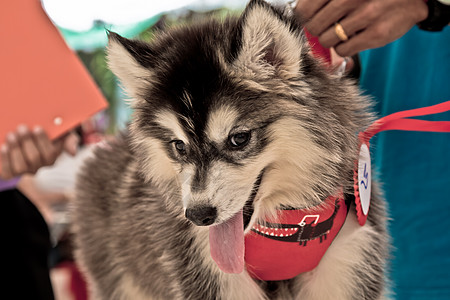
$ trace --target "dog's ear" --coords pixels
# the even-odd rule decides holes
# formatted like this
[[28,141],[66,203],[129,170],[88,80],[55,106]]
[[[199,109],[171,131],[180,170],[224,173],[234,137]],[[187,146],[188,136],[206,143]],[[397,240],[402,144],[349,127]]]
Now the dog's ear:
[[289,79],[298,77],[301,67],[301,57],[302,49],[305,44],[300,25],[294,17],[279,11],[262,0],[253,0],[249,2],[240,19],[242,29],[240,39],[241,48],[237,56],[236,64],[241,68],[252,72],[256,76],[278,76],[284,79]]
[[109,43],[107,49],[108,66],[119,79],[129,96],[136,99],[142,97],[145,90],[153,78],[151,68],[154,61],[154,54],[149,45],[141,41],[131,40],[125,38],[113,32],[108,32]]

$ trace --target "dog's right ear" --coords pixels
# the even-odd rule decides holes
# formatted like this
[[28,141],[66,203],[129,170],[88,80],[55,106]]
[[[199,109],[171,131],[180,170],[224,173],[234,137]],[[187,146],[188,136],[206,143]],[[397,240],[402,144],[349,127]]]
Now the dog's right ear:
[[154,52],[151,50],[149,45],[140,41],[127,39],[113,32],[108,32],[108,37],[109,41],[107,51],[108,66],[119,79],[127,93],[131,97],[135,99],[139,99],[143,97],[146,89],[153,78],[151,68],[154,61]]

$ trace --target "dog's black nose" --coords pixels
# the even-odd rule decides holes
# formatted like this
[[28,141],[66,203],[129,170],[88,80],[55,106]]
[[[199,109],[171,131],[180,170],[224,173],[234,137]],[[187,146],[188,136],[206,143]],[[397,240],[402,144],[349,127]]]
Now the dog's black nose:
[[197,206],[199,207],[187,208],[185,214],[186,218],[193,222],[195,225],[200,226],[207,226],[213,224],[217,216],[217,210],[215,207],[207,206]]

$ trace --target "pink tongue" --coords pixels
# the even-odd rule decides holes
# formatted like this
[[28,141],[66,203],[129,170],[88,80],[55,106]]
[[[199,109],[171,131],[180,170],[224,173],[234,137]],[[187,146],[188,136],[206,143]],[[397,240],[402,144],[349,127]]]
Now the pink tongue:
[[244,239],[243,216],[242,210],[230,219],[223,223],[215,226],[210,227],[209,232],[210,250],[211,256],[221,270],[227,273],[241,273],[244,268]]

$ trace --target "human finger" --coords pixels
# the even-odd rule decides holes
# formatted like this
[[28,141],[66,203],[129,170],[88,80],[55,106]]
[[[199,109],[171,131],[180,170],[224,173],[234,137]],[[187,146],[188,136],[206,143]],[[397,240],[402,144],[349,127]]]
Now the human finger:
[[343,57],[338,54],[337,53],[334,48],[330,48],[331,62],[331,68],[332,72],[336,74],[343,75],[349,73],[353,68],[355,64],[353,58],[351,57]]
[[313,17],[329,0],[316,0],[312,1],[308,0],[298,0],[296,6],[294,10],[295,14],[303,21],[307,21]]
[[319,36],[325,31],[345,16],[361,5],[361,0],[334,0],[329,2],[314,15],[305,25],[309,32],[314,36]]
[[[347,40],[350,40],[356,33],[365,29],[376,20],[376,14],[372,10],[365,8],[368,6],[365,6],[355,10],[344,18],[339,23],[344,33],[347,37]],[[339,43],[343,43],[347,42],[339,37],[336,31],[336,25],[329,28],[319,36],[319,41],[323,46],[327,48],[332,47],[336,47]]]
[[19,125],[17,129],[18,139],[22,153],[28,167],[28,172],[35,173],[42,164],[41,156],[38,149],[36,144],[28,128],[24,125]]
[[383,46],[391,42],[400,37],[418,22],[426,18],[427,12],[427,8],[424,1],[416,0],[375,0],[366,2],[343,19],[340,22],[348,38],[347,42],[340,40],[335,31],[335,28],[331,28],[319,36],[319,41],[326,47],[330,47],[334,46],[338,53],[345,56],[352,55],[360,51]]
[[[387,20],[380,20],[367,28],[350,39],[348,42],[339,44],[335,47],[336,52],[340,55],[352,55],[358,52],[369,49],[376,48],[384,46],[389,43],[402,36],[412,25],[409,26],[405,23],[399,24],[391,19]],[[405,29],[400,28],[405,25]]]
[[0,159],[1,163],[0,178],[6,180],[10,179],[14,177],[12,173],[11,166],[10,167],[9,150],[7,144],[3,144],[0,148]]
[[63,139],[63,149],[71,155],[74,156],[76,153],[78,148],[79,140],[79,136],[74,132],[70,132],[70,133],[66,135]]
[[364,50],[380,47],[386,45],[386,43],[382,43],[378,40],[370,38],[377,35],[376,31],[372,26],[359,34],[355,36],[350,40],[348,42],[339,44],[335,46],[336,52],[340,55],[348,56],[353,55]]
[[47,166],[53,164],[61,151],[61,147],[58,147],[54,145],[45,132],[41,127],[37,126],[33,129],[33,136],[42,159],[42,163]]
[[28,167],[19,144],[17,136],[13,133],[8,133],[6,140],[8,149],[9,150],[10,168],[13,176],[16,176],[21,175],[27,172],[28,171]]
[[401,13],[401,7],[396,9],[392,9],[390,13],[384,14],[374,21],[362,31],[359,32],[348,41],[349,42],[339,44],[335,47],[337,52],[341,55],[352,55],[358,52],[368,49],[381,47],[399,38],[409,30],[413,26],[416,24],[417,17],[412,15],[407,17],[406,13]]

